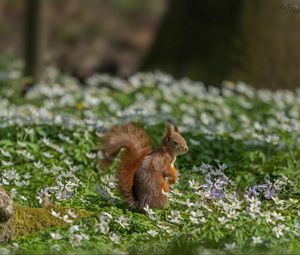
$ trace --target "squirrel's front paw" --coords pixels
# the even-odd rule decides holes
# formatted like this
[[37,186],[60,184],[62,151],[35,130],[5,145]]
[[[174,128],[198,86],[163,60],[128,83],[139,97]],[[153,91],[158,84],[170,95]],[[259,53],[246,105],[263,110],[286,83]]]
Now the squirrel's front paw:
[[175,177],[171,176],[173,177],[167,177],[166,180],[168,183],[169,184],[175,184],[177,181],[177,177],[173,176]]

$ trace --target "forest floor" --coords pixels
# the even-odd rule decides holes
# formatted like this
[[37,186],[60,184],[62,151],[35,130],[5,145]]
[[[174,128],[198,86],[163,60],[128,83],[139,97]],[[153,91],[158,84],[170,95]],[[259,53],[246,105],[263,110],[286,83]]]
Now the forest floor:
[[[45,228],[29,235],[20,236],[0,246],[0,254],[36,253],[87,254],[93,253],[136,254],[144,253],[175,254],[236,254],[245,253],[280,254],[297,254],[300,249],[300,173],[300,92],[256,90],[243,83],[224,82],[220,87],[206,87],[201,83],[186,79],[176,80],[170,76],[158,72],[136,74],[127,81],[104,75],[93,75],[86,86],[80,85],[74,78],[63,75],[53,68],[47,69],[48,81],[33,87],[24,98],[17,92],[21,82],[19,63],[2,68],[0,78],[0,185],[10,192],[15,202],[23,206],[40,207],[45,195],[57,206],[66,206],[71,209],[64,216],[53,209],[52,216],[67,222],[67,227]],[[103,131],[113,125],[133,121],[144,127],[156,147],[164,130],[164,121],[171,118],[176,121],[190,148],[189,153],[177,158],[176,165],[180,173],[179,182],[171,187],[169,208],[162,210],[148,210],[146,215],[127,210],[117,190],[114,175],[117,163],[105,172],[99,165],[98,141]],[[90,217],[78,220],[75,211],[79,209],[84,209],[93,213]]]

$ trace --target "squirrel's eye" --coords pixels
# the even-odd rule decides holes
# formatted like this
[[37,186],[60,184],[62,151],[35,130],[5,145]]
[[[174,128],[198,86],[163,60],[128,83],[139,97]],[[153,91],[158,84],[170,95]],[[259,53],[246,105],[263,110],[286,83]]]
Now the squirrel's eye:
[[173,140],[173,145],[177,146],[178,144],[179,143],[175,140]]

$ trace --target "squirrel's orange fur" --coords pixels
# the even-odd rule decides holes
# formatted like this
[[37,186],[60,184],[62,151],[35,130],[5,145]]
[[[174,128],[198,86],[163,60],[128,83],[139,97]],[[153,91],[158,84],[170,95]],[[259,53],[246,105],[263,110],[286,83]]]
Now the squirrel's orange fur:
[[177,175],[176,170],[173,165],[177,155],[184,154],[188,149],[187,145],[184,139],[180,134],[177,127],[167,123],[166,131],[161,141],[159,148],[152,152],[152,150],[149,138],[143,129],[131,124],[120,126],[116,126],[109,131],[105,133],[101,140],[105,163],[111,163],[121,149],[125,149],[121,157],[121,161],[117,173],[118,186],[122,196],[129,208],[141,210],[147,205],[151,208],[163,208],[167,206],[168,202],[166,195],[161,191],[169,192],[169,188],[168,184],[174,184],[177,179]]

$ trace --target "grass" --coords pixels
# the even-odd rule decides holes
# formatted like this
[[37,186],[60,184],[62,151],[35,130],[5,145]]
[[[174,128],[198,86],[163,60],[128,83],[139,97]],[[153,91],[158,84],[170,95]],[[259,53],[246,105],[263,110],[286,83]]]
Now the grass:
[[[300,248],[300,205],[299,201],[300,177],[300,157],[299,143],[300,109],[299,92],[256,90],[242,83],[224,82],[220,88],[206,87],[202,84],[185,79],[178,81],[167,75],[159,73],[137,74],[126,81],[104,75],[91,77],[87,86],[82,86],[75,80],[49,68],[47,81],[35,87],[23,98],[16,92],[21,82],[19,67],[14,62],[13,66],[1,66],[6,77],[0,81],[0,185],[10,192],[17,204],[25,206],[40,208],[43,197],[47,196],[58,206],[91,211],[93,216],[79,220],[64,212],[59,217],[67,216],[72,221],[63,227],[44,228],[28,235],[23,235],[1,245],[0,254],[34,253],[39,254],[57,253],[88,254],[93,253],[138,254],[142,252],[164,254],[223,254],[258,253],[265,254],[283,253],[297,254]],[[98,138],[104,130],[116,124],[134,121],[145,127],[156,147],[163,132],[165,120],[170,118],[176,121],[190,148],[189,153],[177,158],[176,165],[180,173],[180,181],[171,188],[169,207],[165,210],[151,210],[145,215],[127,210],[117,191],[114,178],[117,161],[108,172],[99,167]]]

